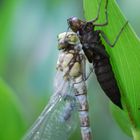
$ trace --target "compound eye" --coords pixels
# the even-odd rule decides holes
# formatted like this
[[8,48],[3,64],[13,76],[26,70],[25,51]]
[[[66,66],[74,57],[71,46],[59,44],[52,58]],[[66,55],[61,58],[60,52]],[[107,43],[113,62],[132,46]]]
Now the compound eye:
[[71,44],[77,44],[78,42],[78,38],[76,34],[72,34],[68,35],[68,43]]

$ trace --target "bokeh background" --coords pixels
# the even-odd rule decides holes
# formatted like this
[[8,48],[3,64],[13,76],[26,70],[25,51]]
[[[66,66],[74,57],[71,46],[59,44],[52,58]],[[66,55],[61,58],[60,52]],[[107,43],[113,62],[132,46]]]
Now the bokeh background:
[[[67,30],[67,24],[66,19],[74,15],[84,19],[84,14],[82,6],[82,0],[72,0],[70,1],[62,0],[4,0],[0,2],[0,78],[0,140],[20,140],[27,130],[32,124],[45,106],[53,92],[53,80],[55,76],[56,69],[55,68],[58,54],[57,45],[57,36],[58,34]],[[108,140],[132,140],[121,131],[110,113],[108,100],[102,91],[98,83],[94,74],[93,73],[88,81],[88,89],[90,108],[90,114],[92,126],[94,133],[95,140],[101,140],[105,139]],[[140,0],[135,0],[131,1],[127,0],[118,0],[117,2],[137,34],[140,37],[140,20],[139,16],[140,10]],[[75,135],[79,135],[78,131]]]

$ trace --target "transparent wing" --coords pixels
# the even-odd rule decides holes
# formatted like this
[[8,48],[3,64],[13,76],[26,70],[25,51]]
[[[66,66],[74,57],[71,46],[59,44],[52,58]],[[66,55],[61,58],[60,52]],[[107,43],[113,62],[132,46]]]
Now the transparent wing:
[[27,134],[24,139],[25,140],[67,140],[68,138],[74,130],[76,128],[78,120],[77,110],[76,106],[77,106],[73,88],[68,81],[65,81],[61,72],[57,72],[54,84],[55,91],[50,100],[48,104],[43,111],[37,120]]

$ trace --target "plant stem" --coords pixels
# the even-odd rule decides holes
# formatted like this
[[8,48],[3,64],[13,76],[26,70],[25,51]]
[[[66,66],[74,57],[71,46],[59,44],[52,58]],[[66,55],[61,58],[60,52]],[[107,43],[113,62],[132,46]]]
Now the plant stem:
[[140,130],[135,128],[132,128],[133,139],[136,140],[140,140]]

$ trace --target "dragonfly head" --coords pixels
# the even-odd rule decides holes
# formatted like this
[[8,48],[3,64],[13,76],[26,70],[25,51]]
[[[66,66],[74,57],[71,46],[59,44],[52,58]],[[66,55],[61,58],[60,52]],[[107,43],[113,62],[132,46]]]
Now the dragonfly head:
[[72,32],[63,32],[65,33],[60,33],[58,36],[58,48],[59,50],[64,49],[69,49],[78,44],[79,43],[79,39],[76,33]]

